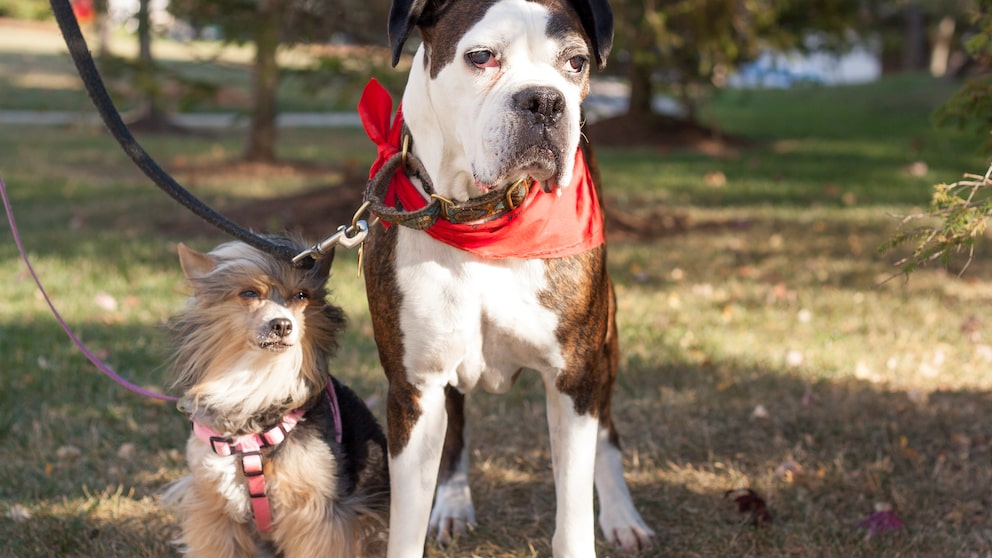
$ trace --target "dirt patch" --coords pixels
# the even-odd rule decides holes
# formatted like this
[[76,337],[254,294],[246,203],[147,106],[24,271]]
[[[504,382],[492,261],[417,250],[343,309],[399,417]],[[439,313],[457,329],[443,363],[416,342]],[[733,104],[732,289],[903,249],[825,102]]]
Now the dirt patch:
[[660,115],[624,115],[598,121],[586,126],[586,134],[596,146],[629,147],[653,147],[663,152],[675,149],[696,151],[714,156],[736,156],[740,148],[749,144],[745,139],[726,135],[716,129],[707,127],[696,122]]
[[228,212],[231,219],[254,230],[271,230],[271,224],[282,225],[286,230],[302,234],[306,238],[314,241],[324,238],[334,232],[340,224],[349,224],[355,212],[362,204],[362,188],[350,183],[338,185],[330,185],[291,196],[250,202],[233,208]]
[[[283,229],[300,233],[313,240],[322,238],[335,230],[338,225],[348,223],[361,203],[366,170],[351,166],[335,168],[303,162],[285,161],[272,164],[260,164],[234,161],[202,163],[180,160],[172,162],[180,173],[205,178],[219,178],[243,176],[274,178],[289,175],[313,176],[316,185],[302,193],[282,197],[225,204],[221,209],[225,216],[237,223],[253,230],[275,232]],[[735,157],[739,149],[750,143],[745,139],[726,135],[697,123],[661,115],[634,117],[625,115],[599,121],[588,126],[586,132],[595,145],[622,147],[636,146],[653,148],[663,151],[674,149],[693,150],[714,156]],[[612,238],[641,241],[683,233],[695,228],[707,228],[706,224],[694,222],[687,213],[672,211],[664,206],[632,214],[621,210],[607,197],[603,203],[608,235]],[[210,230],[209,225],[196,220],[189,220],[177,232],[204,233]],[[328,173],[338,175],[328,182]]]
[[[279,234],[286,232],[301,234],[307,239],[316,241],[334,232],[340,224],[350,223],[352,216],[361,204],[367,170],[351,165],[330,165],[308,161],[281,161],[274,163],[262,163],[239,160],[221,160],[203,161],[177,157],[170,161],[170,168],[180,183],[235,183],[239,181],[277,184],[281,181],[305,185],[302,189],[295,187],[296,193],[270,198],[241,199],[225,197],[214,198],[199,196],[214,210],[243,228],[258,232]],[[166,219],[154,224],[158,229],[171,235],[183,237],[216,235],[219,231],[187,210]]]
[[[362,202],[365,179],[352,166],[336,170],[325,165],[285,162],[266,164],[232,161],[225,163],[206,165],[186,165],[181,162],[175,165],[178,174],[195,175],[198,179],[209,178],[256,177],[275,178],[288,175],[318,175],[326,177],[330,173],[337,174],[341,179],[315,185],[303,192],[280,197],[239,201],[222,200],[211,202],[215,210],[242,227],[255,231],[273,233],[289,232],[301,234],[309,240],[316,241],[334,232],[339,225],[349,223]],[[612,238],[637,241],[644,241],[686,232],[696,225],[686,213],[673,213],[663,207],[635,215],[616,209],[616,204],[607,197],[603,202],[607,233]],[[173,218],[158,224],[160,229],[172,235],[183,236],[204,236],[216,233],[216,228],[185,211],[179,219]]]

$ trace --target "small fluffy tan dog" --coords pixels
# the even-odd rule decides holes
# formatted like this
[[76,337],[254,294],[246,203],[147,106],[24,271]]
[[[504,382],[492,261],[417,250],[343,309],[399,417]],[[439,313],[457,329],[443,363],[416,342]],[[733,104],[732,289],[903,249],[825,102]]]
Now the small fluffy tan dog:
[[[188,414],[194,426],[186,450],[190,473],[170,487],[165,499],[175,504],[183,530],[179,543],[186,556],[217,558],[266,555],[350,558],[381,554],[381,532],[389,504],[385,438],[375,419],[359,397],[329,375],[328,360],[337,347],[335,338],[344,325],[342,310],[326,302],[330,258],[305,271],[240,242],[230,242],[205,255],[179,244],[179,260],[194,292],[185,310],[172,319],[170,326],[174,342],[175,387],[180,393],[180,409]],[[275,239],[299,252],[307,245],[293,240]]]

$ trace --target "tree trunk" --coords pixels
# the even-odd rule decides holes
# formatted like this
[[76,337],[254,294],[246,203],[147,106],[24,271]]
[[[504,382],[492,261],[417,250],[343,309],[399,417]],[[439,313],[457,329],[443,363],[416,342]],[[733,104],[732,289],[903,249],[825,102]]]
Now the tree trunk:
[[654,92],[652,76],[656,68],[654,57],[649,54],[656,48],[656,34],[652,22],[656,9],[654,0],[635,1],[622,2],[619,7],[627,13],[623,16],[630,26],[627,32],[631,34],[631,55],[629,71],[630,95],[628,111],[627,115],[634,118],[649,116],[653,113],[653,100]]
[[927,50],[925,28],[925,16],[923,8],[913,2],[905,7],[905,28],[903,38],[903,71],[914,71],[924,69],[926,65],[925,59]]
[[94,0],[93,4],[94,10],[94,22],[97,32],[97,51],[99,59],[106,59],[109,54],[109,39],[110,29],[108,0]]
[[168,117],[161,105],[160,92],[155,69],[155,64],[151,49],[152,35],[149,0],[140,0],[137,17],[138,23],[139,57],[137,75],[138,88],[142,95],[140,114],[137,121],[132,123],[139,128],[151,131],[166,130],[169,126]]
[[934,40],[934,45],[931,53],[930,72],[935,77],[942,77],[946,75],[949,69],[949,62],[955,30],[955,20],[949,16],[945,16],[938,25]]
[[635,117],[649,116],[652,112],[653,88],[652,80],[653,66],[649,64],[642,64],[632,63],[630,67],[630,98],[628,111],[628,115]]
[[250,118],[250,127],[244,156],[246,160],[260,162],[272,162],[276,160],[276,140],[277,136],[276,119],[277,113],[276,102],[277,88],[279,81],[279,70],[276,60],[277,49],[280,41],[282,4],[281,0],[260,0],[258,4],[258,17],[254,35],[256,50],[255,62],[253,70],[252,89],[253,100]]

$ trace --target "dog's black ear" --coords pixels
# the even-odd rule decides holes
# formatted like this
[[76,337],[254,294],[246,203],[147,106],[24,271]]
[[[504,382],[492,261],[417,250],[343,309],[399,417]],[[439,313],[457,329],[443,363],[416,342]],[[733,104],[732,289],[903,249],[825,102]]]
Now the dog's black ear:
[[417,24],[428,0],[394,0],[391,5],[388,24],[388,33],[392,54],[392,66],[396,66],[399,60],[404,45],[413,29]]
[[571,4],[579,16],[586,33],[590,38],[596,59],[597,65],[601,70],[605,65],[607,58],[612,48],[614,31],[612,10],[607,0],[572,0]]
[[210,255],[199,252],[188,247],[182,243],[178,243],[178,253],[181,267],[186,277],[190,280],[203,277],[207,275],[216,268],[217,262]]
[[321,280],[326,280],[329,276],[335,254],[335,250],[332,248],[329,252],[323,255],[320,259],[316,260],[312,273]]

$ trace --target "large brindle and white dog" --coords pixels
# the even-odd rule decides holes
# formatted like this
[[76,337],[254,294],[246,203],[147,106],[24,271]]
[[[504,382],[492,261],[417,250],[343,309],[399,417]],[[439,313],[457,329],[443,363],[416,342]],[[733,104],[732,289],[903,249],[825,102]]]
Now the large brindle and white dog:
[[[599,524],[607,540],[625,550],[649,547],[654,535],[636,511],[623,476],[622,458],[609,410],[618,361],[614,290],[606,269],[606,249],[602,242],[602,218],[594,191],[586,191],[585,208],[539,226],[553,229],[561,225],[591,231],[594,241],[577,252],[525,248],[519,256],[466,249],[421,230],[400,225],[374,228],[367,243],[364,270],[376,341],[389,386],[387,409],[391,500],[388,554],[392,558],[422,556],[429,528],[443,543],[476,521],[468,481],[468,452],[463,435],[465,394],[478,386],[492,392],[506,392],[522,369],[536,371],[545,383],[557,505],[553,552],[558,557],[595,556],[593,486],[600,503]],[[402,102],[403,132],[412,138],[411,154],[421,160],[437,198],[452,206],[496,192],[524,179],[528,202],[513,201],[467,226],[470,230],[498,217],[542,219],[539,208],[569,198],[577,173],[587,174],[580,149],[580,104],[589,89],[589,65],[603,64],[613,42],[612,13],[605,0],[395,0],[388,25],[395,63],[411,30],[418,27],[423,41],[415,56]],[[430,198],[421,181],[413,180],[422,202]],[[519,241],[546,241],[542,234],[525,233]]]

